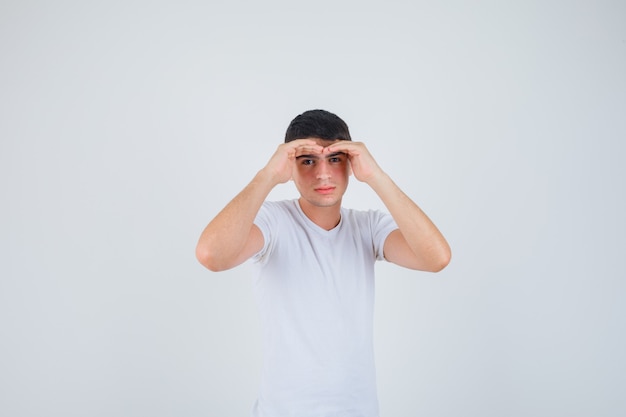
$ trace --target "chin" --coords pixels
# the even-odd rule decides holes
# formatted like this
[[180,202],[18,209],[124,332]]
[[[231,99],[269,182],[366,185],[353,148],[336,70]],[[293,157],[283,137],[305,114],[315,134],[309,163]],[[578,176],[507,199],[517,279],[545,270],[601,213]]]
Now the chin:
[[307,200],[309,203],[317,207],[332,207],[341,204],[341,199],[334,198],[330,199],[323,199],[315,198],[317,199],[313,199]]

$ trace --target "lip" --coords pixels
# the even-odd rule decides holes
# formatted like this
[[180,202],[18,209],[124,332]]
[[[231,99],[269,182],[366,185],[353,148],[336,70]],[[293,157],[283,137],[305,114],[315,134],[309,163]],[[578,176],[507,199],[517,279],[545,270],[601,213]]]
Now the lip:
[[324,194],[328,194],[332,193],[335,189],[335,187],[331,186],[322,186],[324,187],[319,187],[315,188],[315,190],[317,193]]

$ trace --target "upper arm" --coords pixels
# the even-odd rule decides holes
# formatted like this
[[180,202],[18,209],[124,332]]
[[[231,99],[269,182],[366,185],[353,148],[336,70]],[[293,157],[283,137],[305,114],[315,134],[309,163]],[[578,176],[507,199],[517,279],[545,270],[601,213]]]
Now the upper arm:
[[416,270],[431,271],[425,259],[412,251],[401,232],[399,229],[395,229],[389,234],[385,240],[383,249],[385,259],[388,261],[403,267]]
[[250,258],[257,253],[263,248],[264,244],[264,237],[260,229],[257,225],[253,224],[251,228],[249,233],[248,238],[241,252],[236,256],[234,260],[234,264],[229,267],[230,268],[234,267],[241,264]]
[[[258,226],[253,223],[247,237],[242,247],[237,253],[230,255],[223,253],[218,249],[214,250],[209,250],[204,246],[198,245],[196,251],[196,255],[201,264],[210,270],[215,272],[224,271],[235,267],[241,264],[260,251],[264,245],[264,238],[262,233]],[[220,242],[216,242],[218,248]]]

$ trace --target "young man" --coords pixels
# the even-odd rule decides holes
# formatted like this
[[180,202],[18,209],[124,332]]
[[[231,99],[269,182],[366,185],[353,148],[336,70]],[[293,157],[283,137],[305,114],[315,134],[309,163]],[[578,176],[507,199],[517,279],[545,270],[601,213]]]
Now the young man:
[[[252,258],[257,269],[255,288],[264,334],[264,362],[260,392],[252,413],[253,417],[378,417],[372,333],[374,294],[374,262],[383,259],[411,269],[436,272],[448,265],[451,254],[448,244],[436,227],[413,201],[407,197],[379,166],[363,144],[352,141],[346,123],[335,115],[324,110],[312,110],[297,116],[288,127],[285,141],[249,184],[207,225],[198,242],[196,253],[198,260],[211,271],[226,270]],[[374,211],[358,211],[340,206],[351,175],[370,186],[382,200],[390,214]],[[292,179],[301,196],[296,200],[273,202],[264,201],[274,186]]]

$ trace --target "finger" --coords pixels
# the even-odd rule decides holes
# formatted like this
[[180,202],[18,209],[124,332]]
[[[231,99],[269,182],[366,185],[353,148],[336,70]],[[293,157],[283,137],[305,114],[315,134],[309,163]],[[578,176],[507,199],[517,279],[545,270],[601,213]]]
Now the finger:
[[308,148],[323,149],[323,146],[318,144],[315,142],[305,142],[301,143],[298,143],[296,147],[297,148],[305,147]]
[[341,151],[349,153],[353,153],[358,150],[358,147],[353,143],[349,141],[341,141],[334,143],[328,146],[323,150],[327,153],[341,152]]
[[324,150],[325,149],[321,146],[316,144],[314,145],[302,145],[295,149],[297,155],[304,155],[306,154],[319,155],[323,154]]
[[317,142],[311,139],[297,139],[287,143],[288,145],[292,147],[296,147],[305,145],[312,146],[317,145]]

